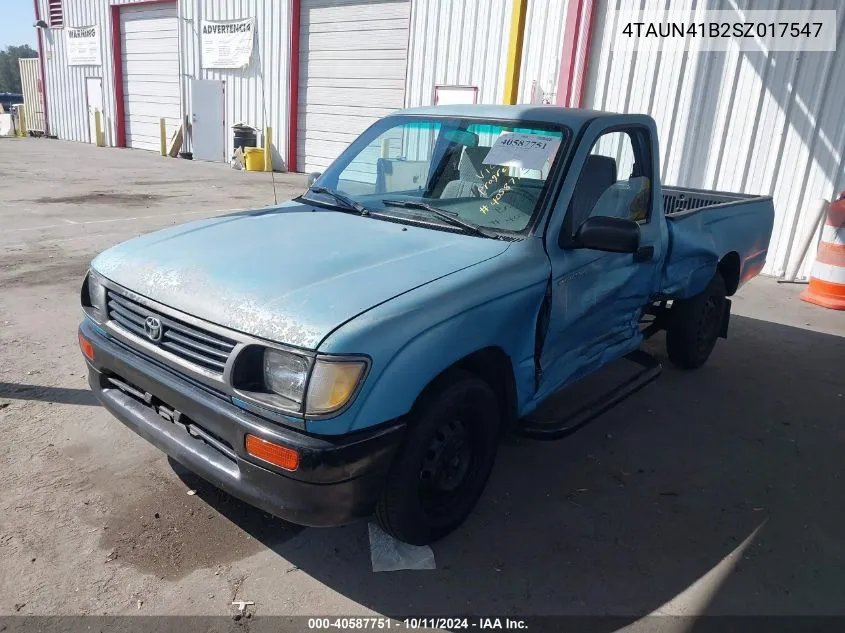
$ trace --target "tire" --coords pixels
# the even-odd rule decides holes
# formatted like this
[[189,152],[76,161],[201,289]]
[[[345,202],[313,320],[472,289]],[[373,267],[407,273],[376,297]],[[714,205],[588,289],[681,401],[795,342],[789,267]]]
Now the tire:
[[702,292],[690,298],[675,301],[670,309],[666,340],[668,357],[675,366],[684,369],[695,369],[700,367],[707,361],[721,332],[726,299],[726,290],[725,283],[721,275],[717,273]]
[[444,375],[431,386],[409,417],[409,430],[392,466],[384,489],[376,507],[376,520],[383,530],[399,540],[416,545],[425,545],[441,539],[461,525],[470,513],[484,490],[497,453],[502,417],[498,399],[489,385],[471,373],[461,370],[453,370]]

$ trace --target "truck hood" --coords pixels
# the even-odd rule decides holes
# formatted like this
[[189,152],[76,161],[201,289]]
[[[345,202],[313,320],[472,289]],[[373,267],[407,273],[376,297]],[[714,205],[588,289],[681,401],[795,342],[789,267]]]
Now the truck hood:
[[201,220],[138,237],[111,248],[93,259],[92,268],[108,279],[139,294],[212,323],[272,341],[313,349],[337,326],[383,302],[436,279],[501,254],[508,246],[507,242],[411,226],[322,209],[291,202],[281,206]]

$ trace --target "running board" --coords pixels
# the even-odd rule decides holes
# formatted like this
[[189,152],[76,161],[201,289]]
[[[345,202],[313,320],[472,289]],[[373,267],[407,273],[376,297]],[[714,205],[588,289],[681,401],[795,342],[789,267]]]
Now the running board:
[[643,367],[639,372],[616,387],[583,406],[567,417],[559,420],[529,421],[517,427],[516,432],[524,436],[540,440],[556,440],[570,435],[658,378],[662,370],[662,366],[656,358],[642,350],[636,350],[628,354],[624,358]]

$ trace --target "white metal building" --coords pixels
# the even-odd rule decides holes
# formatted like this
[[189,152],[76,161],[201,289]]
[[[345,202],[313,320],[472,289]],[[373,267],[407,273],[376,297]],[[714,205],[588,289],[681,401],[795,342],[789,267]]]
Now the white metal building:
[[[193,125],[191,148],[196,159],[225,161],[232,151],[231,125],[243,122],[261,129],[272,126],[275,167],[319,172],[373,120],[397,108],[466,99],[484,103],[503,103],[514,0],[35,0],[38,16],[52,26],[40,32],[49,132],[60,138],[92,142],[93,110],[101,111],[107,145],[159,150],[159,119],[165,118],[168,136],[186,119]],[[830,199],[845,186],[845,117],[840,116],[845,95],[845,51],[842,0],[816,0],[814,9],[839,8],[839,49],[832,53],[741,51],[672,54],[635,52],[617,39],[614,20],[637,8],[656,19],[670,7],[666,0],[528,0],[517,101],[652,114],[659,126],[664,182],[675,185],[774,195],[777,217],[766,273],[782,274],[809,224],[807,213],[818,198]],[[202,22],[248,19],[255,19],[255,42],[246,68],[208,68],[201,51]],[[74,67],[67,64],[67,28],[97,25],[102,63]],[[670,9],[690,11],[804,7],[798,0],[673,0]]]
[[[814,3],[814,9],[838,9],[838,44],[836,53],[737,51],[645,56],[610,41],[611,23],[595,21],[584,103],[586,107],[613,111],[649,113],[656,119],[660,136],[663,179],[666,183],[699,188],[773,195],[776,209],[774,232],[764,273],[780,276],[796,256],[803,232],[815,229],[808,215],[818,198],[831,199],[845,188],[845,118],[842,114],[845,101],[845,11],[841,0],[820,0]],[[705,3],[709,9],[805,8],[808,3],[740,0]],[[626,0],[599,0],[596,14],[629,8]],[[690,0],[673,3],[672,9],[691,9],[696,4]],[[653,13],[662,10],[664,3],[648,2]],[[814,250],[806,260],[812,261]]]

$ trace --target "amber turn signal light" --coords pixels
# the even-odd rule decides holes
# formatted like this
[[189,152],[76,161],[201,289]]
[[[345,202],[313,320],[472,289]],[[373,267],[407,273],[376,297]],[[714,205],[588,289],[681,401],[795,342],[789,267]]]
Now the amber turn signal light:
[[94,361],[94,349],[91,343],[81,334],[79,334],[79,342],[80,348],[83,353],[89,360]]
[[277,466],[285,470],[294,471],[298,468],[299,462],[299,455],[295,450],[273,443],[253,435],[247,434],[245,440],[245,445],[247,453],[252,456]]

